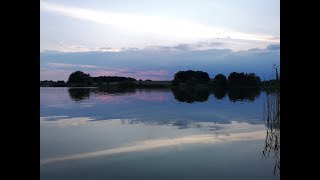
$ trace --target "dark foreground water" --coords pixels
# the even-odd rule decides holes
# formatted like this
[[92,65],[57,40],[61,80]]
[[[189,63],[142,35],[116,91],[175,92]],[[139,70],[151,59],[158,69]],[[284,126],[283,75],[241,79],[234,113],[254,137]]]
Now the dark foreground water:
[[41,131],[40,142],[41,146],[40,163],[42,180],[90,180],[125,179],[131,180],[156,179],[180,179],[189,180],[213,179],[224,180],[230,179],[261,180],[279,179],[279,169],[275,168],[276,159],[263,153],[266,149],[267,126],[263,118],[263,109],[266,98],[265,92],[257,90],[217,90],[213,91],[176,89],[172,90],[121,90],[117,89],[101,91],[94,89],[40,88],[41,115],[40,120]]

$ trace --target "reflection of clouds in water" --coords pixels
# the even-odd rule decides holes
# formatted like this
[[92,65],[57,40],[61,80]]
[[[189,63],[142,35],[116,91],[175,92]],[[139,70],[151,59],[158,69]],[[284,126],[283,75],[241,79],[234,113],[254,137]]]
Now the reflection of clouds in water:
[[40,121],[44,121],[57,120],[65,119],[69,117],[70,116],[48,116],[44,117],[40,117]]
[[[76,105],[69,103],[71,104],[62,103],[59,103],[55,104],[51,104],[47,106],[51,108],[67,109],[71,109]],[[83,108],[94,107],[95,105],[95,103],[92,103],[83,102],[79,103],[80,106],[78,107]]]
[[68,109],[72,109],[72,104],[58,103],[56,104],[52,104],[48,105],[48,107],[53,108]]
[[135,119],[109,119],[101,120],[101,117],[79,117],[57,116],[50,116],[48,117],[40,117],[40,121],[45,121],[46,125],[51,126],[63,127],[70,126],[75,126],[89,124],[87,125],[98,126],[117,127],[121,128],[121,126],[126,125],[132,126],[133,125],[152,126],[156,126],[160,128],[166,126],[170,126],[174,128],[183,130],[184,129],[197,129],[202,131],[211,132],[218,134],[225,134],[239,132],[248,132],[256,130],[265,130],[265,124],[256,124],[248,123],[243,120],[239,119],[235,120],[230,120],[230,123],[224,123],[226,124],[211,122],[191,121],[185,120],[187,121],[142,121]]
[[58,116],[49,116],[47,117],[40,117],[40,122],[45,123],[47,124],[45,125],[52,126],[62,127],[73,126],[84,125],[89,123],[92,125],[103,125],[112,126],[124,124],[131,124],[128,122],[132,120],[128,119],[110,119],[103,121],[96,121],[97,118],[100,118],[98,117],[78,117]]
[[42,165],[48,164],[56,162],[61,162],[71,160],[76,160],[96,157],[101,156],[105,156],[117,154],[122,153],[126,153],[142,151],[149,150],[166,147],[183,145],[199,143],[208,143],[212,144],[217,143],[224,141],[224,142],[239,141],[256,140],[260,140],[265,138],[265,131],[255,131],[257,132],[243,133],[237,133],[226,135],[220,135],[216,136],[208,134],[189,135],[175,138],[167,139],[158,139],[150,140],[135,142],[131,146],[121,147],[116,148],[97,151],[70,155],[59,157],[45,159],[39,162]]
[[85,108],[93,107],[96,106],[96,103],[90,102],[81,102],[77,103],[80,105],[78,105],[74,103],[56,102],[58,103],[52,103],[48,105],[47,106],[47,107],[52,108],[67,109],[72,109],[76,107]]
[[60,127],[73,126],[83,125],[87,123],[89,121],[94,120],[94,118],[84,117],[68,118],[64,118],[56,119],[54,120],[47,117],[40,117],[40,120],[45,121],[46,121],[45,123],[49,126],[56,126]]
[[95,103],[89,103],[81,102],[80,104],[80,108],[84,108],[93,107],[95,106]]
[[231,121],[231,123],[227,124],[222,124],[207,122],[198,122],[190,124],[190,128],[195,127],[196,127],[203,130],[210,131],[215,132],[213,133],[224,134],[235,133],[246,132],[250,132],[254,131],[265,130],[265,126],[263,124],[259,124],[255,125],[243,122]]

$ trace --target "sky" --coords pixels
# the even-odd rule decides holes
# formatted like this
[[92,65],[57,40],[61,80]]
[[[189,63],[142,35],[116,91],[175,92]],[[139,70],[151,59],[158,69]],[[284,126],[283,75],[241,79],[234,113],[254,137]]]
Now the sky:
[[280,62],[280,0],[160,0],[120,0],[116,1],[106,0],[92,0],[88,1],[80,0],[40,0],[40,80],[66,80],[71,72],[81,70],[94,76],[99,75],[107,75],[128,76],[140,79],[167,80],[173,79],[174,73],[180,70],[206,70],[211,77],[221,72],[227,74],[233,71],[252,71],[268,79],[272,73],[272,65]]

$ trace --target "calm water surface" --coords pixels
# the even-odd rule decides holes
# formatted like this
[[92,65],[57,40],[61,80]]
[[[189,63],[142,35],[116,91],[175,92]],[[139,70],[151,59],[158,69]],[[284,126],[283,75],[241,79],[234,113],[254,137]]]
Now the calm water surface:
[[40,117],[41,134],[40,139],[40,155],[41,179],[77,180],[136,179],[230,179],[264,179],[268,180],[279,179],[279,170],[274,171],[275,159],[271,157],[267,158],[262,154],[265,147],[267,127],[263,117],[263,108],[266,97],[265,92],[257,90],[216,90],[211,92],[204,90],[159,89],[155,90],[110,90],[100,91],[96,89],[40,88],[40,102],[41,106]]

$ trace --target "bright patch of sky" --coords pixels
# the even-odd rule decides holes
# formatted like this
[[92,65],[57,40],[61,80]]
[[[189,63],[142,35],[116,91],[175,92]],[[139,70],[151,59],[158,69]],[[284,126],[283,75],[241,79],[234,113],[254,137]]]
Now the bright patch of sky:
[[41,3],[41,23],[40,27],[41,37],[41,44],[40,51],[49,50],[68,52],[97,51],[118,51],[122,48],[137,48],[141,49],[150,46],[173,46],[181,44],[195,44],[200,42],[215,43],[219,43],[223,44],[221,48],[236,50],[242,50],[256,48],[264,48],[270,44],[279,43],[280,35],[280,2],[277,0],[263,0],[259,1],[253,0],[163,0],[121,0],[117,1],[105,0],[95,0],[87,1],[81,0],[73,1],[51,0],[43,0]]

